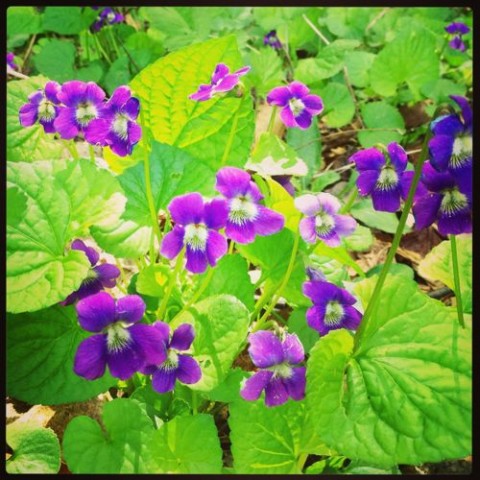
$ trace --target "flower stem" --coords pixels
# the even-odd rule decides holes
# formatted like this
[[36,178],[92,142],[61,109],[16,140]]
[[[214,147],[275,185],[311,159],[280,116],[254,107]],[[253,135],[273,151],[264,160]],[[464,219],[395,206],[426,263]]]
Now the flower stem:
[[272,133],[275,121],[275,119],[277,111],[277,106],[273,106],[270,117],[267,130],[268,133]]
[[298,473],[302,473],[305,463],[308,457],[308,455],[307,453],[304,453],[300,454],[297,461],[297,465]]
[[229,135],[221,161],[221,166],[225,165],[232,148],[233,142],[237,128],[239,116],[242,105],[243,100],[243,96],[235,114],[233,120]]
[[176,282],[178,274],[182,266],[185,253],[185,249],[184,247],[177,257],[176,263],[174,269],[170,278],[169,283],[164,296],[160,305],[156,313],[157,318],[163,321],[163,317],[164,317],[168,302]]
[[369,321],[378,305],[380,298],[380,294],[392,263],[400,243],[405,225],[412,206],[416,189],[419,182],[423,166],[428,154],[428,142],[432,133],[428,131],[423,143],[422,152],[418,161],[415,166],[415,172],[401,216],[391,246],[375,287],[360,324],[355,336],[355,348],[357,348],[360,340],[364,332]]
[[298,231],[295,236],[294,244],[292,250],[291,256],[289,262],[286,273],[280,286],[277,291],[277,293],[273,296],[271,301],[263,315],[258,321],[252,331],[253,332],[260,330],[268,318],[271,312],[277,303],[283,292],[292,274],[298,250],[300,237]]
[[192,391],[192,411],[193,415],[196,415],[198,410],[198,409],[197,402],[198,404],[197,392],[193,390]]
[[63,140],[63,142],[65,146],[68,150],[73,158],[76,160],[80,159],[79,158],[79,155],[74,142],[73,141],[71,142],[67,140]]
[[228,254],[233,254],[235,242],[232,240],[230,240],[230,246],[229,244]]
[[358,190],[357,188],[353,188],[352,192],[347,201],[344,205],[340,208],[339,213],[344,214],[346,214],[350,212],[350,210],[358,196]]
[[101,45],[97,35],[93,34],[94,42],[97,49],[104,57],[109,65],[113,64],[110,58]]
[[108,27],[110,28],[107,28],[108,35],[110,40],[113,45],[115,52],[117,56],[117,60],[121,56],[118,45],[112,31],[112,27]]
[[461,293],[460,277],[459,272],[458,257],[456,239],[456,235],[449,235],[450,239],[452,259],[454,281],[454,285],[456,300],[456,305],[459,324],[460,324],[462,328],[465,328],[465,324],[463,314],[463,305]]
[[89,151],[90,159],[93,164],[95,164],[95,154],[93,146],[90,143],[89,145]]

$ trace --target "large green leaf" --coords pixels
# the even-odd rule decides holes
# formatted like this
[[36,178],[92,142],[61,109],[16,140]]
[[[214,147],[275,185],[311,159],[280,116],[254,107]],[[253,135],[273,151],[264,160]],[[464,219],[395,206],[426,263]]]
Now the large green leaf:
[[59,404],[87,400],[105,391],[114,384],[114,380],[108,373],[99,380],[89,381],[73,373],[73,364],[75,353],[80,342],[91,334],[81,329],[77,321],[74,307],[55,306],[35,313],[11,314],[7,315],[7,388],[9,395],[32,404]]
[[320,455],[326,455],[331,454],[330,450],[321,442],[319,437],[315,434],[306,408],[305,401],[300,402],[289,400],[286,404],[272,408],[265,407],[263,399],[253,402],[247,402],[242,399],[230,404],[228,421],[231,431],[230,437],[232,442],[231,448],[234,459],[235,472],[243,474],[295,474],[302,473],[297,463],[301,455],[310,453]]
[[192,45],[163,57],[146,68],[135,77],[130,84],[136,95],[140,98],[147,128],[151,131],[155,140],[182,148],[215,170],[221,165],[225,150],[231,141],[230,153],[223,163],[242,167],[248,156],[253,138],[253,112],[250,94],[247,89],[242,98],[229,97],[218,97],[202,102],[197,102],[187,99],[189,95],[197,90],[200,84],[209,82],[216,65],[221,62],[227,64],[232,71],[242,67],[242,62],[234,35]]
[[249,54],[249,58],[252,69],[249,76],[252,83],[258,96],[265,97],[271,89],[281,84],[284,80],[285,75],[282,66],[282,62],[275,50],[269,47],[265,47],[259,51],[254,51]]
[[155,473],[215,474],[221,473],[222,465],[222,451],[213,417],[209,415],[200,414],[193,416],[180,416],[163,425],[154,434],[151,439],[150,446],[151,453],[156,463]]
[[64,35],[74,35],[80,33],[87,25],[85,25],[82,17],[82,7],[56,7],[50,6],[45,8],[43,19],[43,27],[45,31],[52,31]]
[[[454,310],[420,292],[414,282],[396,274],[387,278],[377,309],[356,348],[351,333],[344,329],[333,331],[319,340],[312,350],[307,369],[307,401],[318,433],[325,443],[350,458],[362,460],[378,466],[432,462],[461,457],[471,453],[471,330],[459,327]],[[378,277],[372,277],[357,284],[356,292],[366,306]]]
[[369,71],[375,58],[375,55],[369,52],[363,51],[351,51],[346,54],[345,61],[350,81],[353,86],[361,88],[368,86],[369,82]]
[[57,474],[60,468],[60,445],[56,435],[50,428],[41,428],[18,422],[7,426],[6,433],[6,440],[8,445],[12,448],[13,452],[12,456],[6,461],[6,471],[10,474]]
[[[434,281],[441,281],[450,288],[454,290],[453,268],[450,241],[444,241],[432,249],[421,261],[418,268],[418,273],[426,279]],[[457,235],[457,245],[459,269],[460,282],[463,306],[465,312],[472,313],[472,307],[472,238],[470,234]]]
[[[152,193],[156,210],[165,209],[172,198],[178,195],[194,191],[202,193],[212,193],[215,180],[213,170],[204,163],[193,157],[184,150],[154,141],[150,158],[150,173]],[[128,200],[123,218],[133,221],[141,225],[151,226],[151,217],[146,192],[144,163],[140,162],[124,171],[118,178]]]
[[35,55],[33,60],[38,71],[52,80],[63,82],[70,80],[74,77],[74,66],[76,50],[73,43],[65,40],[53,39],[44,43],[39,53]]
[[375,59],[370,71],[370,80],[373,90],[383,96],[393,96],[401,85],[406,82],[413,94],[418,97],[422,85],[439,77],[439,58],[435,52],[436,46],[436,37],[427,30],[412,26],[406,28],[399,33],[392,42],[388,43],[380,52]]
[[103,408],[102,427],[92,418],[85,416],[77,416],[68,424],[64,434],[63,443],[63,449],[64,457],[70,470],[74,473],[96,473],[100,474],[111,473],[148,473],[152,466],[150,452],[149,454],[151,434],[155,431],[151,420],[136,401],[128,399],[116,399],[105,404]]
[[338,128],[346,125],[350,123],[355,113],[355,105],[348,89],[345,84],[336,82],[329,83],[323,88],[319,90],[320,95],[323,100],[325,107],[329,113],[325,115],[325,123],[331,128]]
[[19,121],[19,108],[28,102],[28,96],[40,88],[44,87],[48,79],[39,75],[38,77],[32,77],[27,80],[19,80],[7,82],[7,161],[33,161],[43,159],[56,159],[62,157],[64,150],[64,146],[51,135],[45,134],[42,126],[38,124],[30,127],[22,127]]
[[196,334],[193,344],[193,354],[200,364],[202,371],[202,379],[197,383],[190,386],[194,390],[207,391],[213,389],[225,378],[246,337],[249,324],[248,310],[238,299],[230,295],[217,295],[203,300],[176,317],[171,326],[175,327],[182,323],[188,323],[193,324]]
[[23,7],[17,6],[10,6],[7,10],[7,34],[9,38],[17,35],[28,34],[26,35],[41,33],[41,16],[36,8],[32,6],[27,6]]
[[70,197],[56,184],[52,162],[38,162],[30,164],[19,162],[9,163],[7,171],[8,188],[16,188],[16,194],[8,198],[14,202],[7,206],[7,210],[17,212],[7,217],[7,310],[16,313],[41,309],[63,300],[72,292],[78,288],[85,277],[90,266],[87,257],[83,252],[72,250],[65,253],[66,244],[71,238],[67,235],[74,220],[71,216]]

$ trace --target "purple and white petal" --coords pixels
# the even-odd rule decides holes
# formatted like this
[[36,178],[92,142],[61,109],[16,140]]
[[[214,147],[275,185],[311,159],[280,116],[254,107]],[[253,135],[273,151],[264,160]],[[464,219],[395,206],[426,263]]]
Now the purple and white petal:
[[448,214],[440,209],[439,212],[437,224],[439,233],[445,236],[450,235],[457,235],[465,233],[472,233],[472,216],[470,208],[467,206],[452,213]]
[[317,239],[317,235],[315,225],[315,217],[306,217],[300,220],[299,227],[299,231],[302,238],[305,242],[310,243],[315,243]]
[[184,238],[185,232],[184,228],[177,225],[176,224],[172,230],[166,234],[162,241],[160,252],[162,256],[171,260],[177,256],[183,248],[184,244]]
[[243,224],[238,224],[228,221],[226,225],[225,232],[226,236],[236,242],[241,244],[245,244],[252,243],[255,239],[255,223],[252,221],[244,221]]
[[204,101],[208,100],[212,98],[213,92],[213,88],[211,85],[207,85],[203,84],[205,85],[200,85],[198,90],[192,94],[191,94],[187,97],[191,100],[198,101]]
[[82,328],[88,331],[97,333],[102,331],[107,326],[114,322],[115,322],[115,301],[107,292],[100,292],[80,300],[76,305],[76,310],[79,322]]
[[[407,171],[403,173],[403,174],[400,180],[401,194],[402,197],[405,201],[409,192],[414,175],[414,171]],[[425,186],[422,182],[418,182],[416,190],[414,196],[414,202],[420,198],[428,193]]]
[[113,106],[119,109],[123,107],[131,98],[131,91],[129,87],[125,85],[117,87],[108,101],[107,104],[108,107]]
[[335,230],[331,230],[330,232],[326,233],[318,233],[317,231],[317,236],[328,246],[332,247],[336,247],[340,245],[341,244],[341,240],[339,235],[337,234]]
[[268,104],[282,107],[286,106],[291,98],[291,94],[287,86],[277,87],[272,89],[268,94],[266,99]]
[[85,140],[92,145],[96,145],[107,146],[107,136],[111,127],[111,123],[104,119],[94,119],[89,122],[89,124],[85,127],[84,132]]
[[168,208],[175,223],[182,225],[187,225],[191,223],[199,223],[202,221],[204,214],[204,205],[202,197],[199,193],[194,192],[175,197],[168,206]]
[[405,151],[399,144],[395,142],[388,143],[387,149],[391,162],[394,168],[397,173],[402,173],[405,169],[407,165],[408,161],[407,155]]
[[326,305],[315,305],[309,308],[306,313],[306,317],[307,323],[310,327],[318,332],[322,335],[326,335],[329,331],[329,328],[325,325],[324,321],[326,312]]
[[284,383],[283,379],[274,377],[267,385],[265,389],[265,405],[268,407],[277,406],[286,403],[288,400],[288,394],[287,389]]
[[237,84],[238,84],[239,80],[238,76],[234,75],[227,75],[216,85],[213,88],[214,92],[224,92],[232,90]]
[[123,105],[122,110],[125,114],[126,113],[131,120],[136,120],[138,117],[140,110],[140,102],[138,98],[132,97]]
[[259,331],[249,335],[248,340],[250,344],[248,351],[253,363],[260,368],[265,368],[280,364],[284,361],[284,354],[281,342],[277,336],[272,331]]
[[137,351],[141,352],[144,358],[144,363],[147,365],[158,365],[164,362],[167,358],[166,341],[163,332],[151,325],[141,324],[135,324],[128,328],[132,341],[135,343]]
[[288,128],[292,128],[297,127],[297,123],[294,115],[289,106],[288,104],[287,106],[283,107],[280,113],[280,117],[282,121]]
[[431,128],[432,132],[436,135],[444,135],[455,136],[464,130],[464,126],[456,114],[439,117],[431,123]]
[[160,321],[156,321],[152,326],[161,334],[163,341],[167,347],[168,349],[170,346],[170,340],[169,342],[170,334],[170,327],[168,323]]
[[294,204],[297,209],[301,212],[308,216],[313,216],[320,212],[321,209],[319,200],[316,195],[310,194],[304,194],[294,199]]
[[72,81],[68,81],[62,84],[61,88],[57,95],[58,100],[62,103],[67,107],[76,107],[77,105],[85,96],[87,85],[84,81],[73,80]]
[[90,380],[96,379],[104,375],[106,366],[106,358],[107,354],[106,347],[106,334],[98,334],[85,339],[80,343],[77,349],[74,360],[74,365],[73,369],[76,374]]
[[76,250],[83,251],[86,255],[91,265],[92,266],[96,265],[99,260],[100,257],[98,252],[93,248],[92,247],[88,247],[83,241],[79,239],[75,239],[72,243],[71,245],[71,249]]
[[215,198],[209,202],[205,203],[204,208],[204,217],[207,227],[216,230],[220,229],[224,227],[228,218],[229,211],[227,202],[223,199],[219,198]]
[[27,103],[22,106],[19,111],[19,118],[20,124],[24,127],[31,126],[35,124],[38,118],[38,106],[31,103]]
[[310,112],[306,109],[305,109],[297,116],[295,116],[295,123],[296,121],[298,127],[302,129],[308,129],[310,126],[312,122],[312,116]]
[[446,189],[450,189],[455,187],[455,180],[452,176],[448,170],[444,172],[439,172],[432,166],[430,160],[424,163],[422,170],[421,180],[428,190],[432,192],[441,192]]
[[76,121],[75,112],[75,108],[60,108],[58,115],[54,121],[54,127],[63,139],[72,139],[76,137],[79,133],[79,129]]
[[211,80],[213,84],[216,84],[227,75],[229,74],[230,70],[228,66],[223,63],[219,63],[215,68],[215,69],[212,75]]
[[342,321],[342,327],[352,330],[356,330],[360,324],[362,319],[362,315],[357,309],[352,306],[344,306],[344,317]]
[[454,95],[450,95],[450,98],[458,104],[461,109],[462,115],[466,129],[470,129],[471,127],[473,115],[472,110],[468,101],[465,97]]
[[251,69],[251,67],[249,66],[245,66],[235,71],[233,74],[238,76],[242,76],[248,73]]
[[116,303],[116,313],[115,311],[116,320],[120,320],[129,323],[135,323],[139,321],[143,318],[145,311],[146,307],[145,303],[142,298],[138,295],[128,295],[118,299]]
[[192,273],[199,274],[204,273],[207,267],[208,263],[207,259],[206,252],[199,250],[195,250],[191,248],[191,247],[187,245],[186,250],[186,259],[187,259],[185,267],[188,271]]
[[356,229],[358,224],[354,218],[350,216],[344,215],[335,215],[333,216],[335,223],[335,230],[338,235],[343,236],[347,236],[352,234]]
[[288,393],[291,398],[297,401],[301,400],[305,397],[306,379],[306,367],[296,367],[292,369],[292,376],[283,380],[283,382],[286,387]]
[[322,209],[329,214],[333,215],[337,213],[341,206],[340,202],[334,195],[327,193],[320,193],[316,195]]
[[59,104],[58,95],[61,87],[59,83],[52,81],[50,81],[46,83],[45,88],[44,90],[46,99],[51,102],[55,104]]
[[228,251],[228,246],[226,238],[222,235],[214,230],[209,230],[208,235],[206,247],[206,256],[209,264],[214,267],[219,259],[223,257]]
[[170,348],[177,350],[183,351],[187,351],[190,347],[195,337],[195,333],[194,328],[191,324],[185,323],[177,327],[173,333],[172,338],[170,342]]
[[107,362],[111,375],[122,380],[127,380],[136,372],[145,365],[145,361],[143,353],[135,342],[131,338],[130,341],[119,349],[108,351],[108,345],[107,348],[108,353]]
[[253,401],[257,400],[260,396],[262,392],[273,377],[273,372],[267,370],[263,370],[255,373],[245,381],[240,391],[240,394],[242,398],[248,401]]
[[303,361],[305,356],[304,348],[297,335],[295,334],[287,334],[282,344],[284,355],[286,361],[291,364],[297,364]]
[[176,369],[166,369],[161,366],[152,374],[152,386],[154,390],[160,393],[165,393],[171,391],[175,388],[175,383],[177,376]]
[[300,82],[296,81],[289,83],[288,88],[292,96],[302,99],[309,94],[310,91],[307,86]]
[[372,147],[360,151],[349,157],[349,161],[354,162],[358,171],[361,172],[365,170],[380,170],[385,164],[385,159],[383,154],[377,149]]
[[202,372],[198,363],[195,359],[189,356],[185,355],[178,355],[178,366],[176,374],[179,381],[185,384],[195,384],[200,380],[202,376]]
[[398,185],[398,188],[386,189],[374,188],[371,194],[374,209],[378,211],[392,212],[396,212],[400,207],[400,202],[401,190]]
[[311,115],[315,115],[320,114],[324,107],[322,99],[319,96],[315,95],[308,95],[302,98],[302,102],[308,110]]
[[235,167],[225,167],[218,171],[216,178],[216,182],[215,189],[227,198],[233,198],[240,194],[243,195],[249,191],[251,179],[250,175],[245,171]]
[[105,98],[105,92],[94,82],[88,82],[86,85],[85,93],[85,97],[86,99],[94,104],[101,104]]
[[279,213],[267,208],[262,206],[258,206],[259,216],[255,219],[254,223],[255,233],[262,236],[274,234],[278,232],[283,228],[285,223],[285,219],[283,215]]
[[142,130],[141,126],[136,123],[132,121],[129,121],[128,124],[127,130],[128,140],[129,142],[132,146],[136,144],[140,141],[142,134]]

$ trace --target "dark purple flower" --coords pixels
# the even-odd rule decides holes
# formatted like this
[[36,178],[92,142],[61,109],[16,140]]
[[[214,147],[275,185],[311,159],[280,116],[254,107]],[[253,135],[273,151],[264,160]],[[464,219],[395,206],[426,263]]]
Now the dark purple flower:
[[315,243],[318,238],[322,240],[328,245],[334,247],[340,245],[340,237],[350,235],[357,228],[357,223],[351,216],[336,214],[340,208],[340,203],[337,198],[330,194],[326,193],[320,193],[316,195],[308,194],[295,198],[294,203],[296,208],[307,216],[300,221],[299,228],[302,238],[309,243]]
[[252,361],[260,369],[244,382],[240,394],[245,400],[254,401],[259,398],[263,390],[265,390],[265,403],[268,408],[286,403],[289,397],[297,401],[304,399],[306,382],[305,367],[293,367],[304,360],[304,351],[303,347],[296,334],[286,334],[282,342],[272,331],[261,331],[250,334],[248,339],[250,344],[249,353]]
[[217,173],[215,189],[228,199],[228,217],[225,232],[227,237],[239,243],[244,244],[250,243],[254,241],[256,235],[264,236],[273,234],[281,230],[284,225],[284,219],[283,215],[265,207],[259,203],[263,196],[257,186],[251,179],[250,175],[246,172],[240,169],[233,167],[224,167]]
[[66,106],[60,107],[58,115],[54,122],[54,127],[63,139],[72,139],[82,132],[88,135],[89,127],[92,120],[102,118],[103,114],[105,93],[100,87],[93,82],[86,83],[78,80],[73,80],[63,84],[57,96],[59,101]]
[[271,90],[267,96],[267,100],[268,104],[281,107],[280,117],[285,125],[290,128],[297,127],[303,129],[307,129],[312,124],[312,117],[321,113],[324,107],[322,99],[316,95],[310,94],[309,88],[300,82],[295,81],[286,86],[277,87]]
[[55,133],[54,121],[57,117],[61,107],[59,107],[60,102],[57,96],[61,87],[57,82],[50,81],[46,83],[45,88],[32,93],[28,98],[29,102],[23,105],[19,111],[19,120],[21,125],[25,127],[34,125],[37,121],[43,126],[45,133]]
[[153,389],[160,393],[165,393],[174,390],[176,379],[185,384],[192,384],[196,383],[201,379],[202,373],[197,361],[190,356],[180,352],[185,352],[189,349],[195,337],[195,333],[192,325],[185,323],[177,327],[170,339],[170,328],[168,324],[163,322],[158,321],[152,325],[163,337],[167,355],[164,361],[148,365],[141,369],[142,373],[148,375],[152,374],[152,385]]
[[453,22],[445,27],[445,31],[450,34],[455,36],[450,40],[449,45],[452,48],[459,51],[464,52],[466,48],[462,40],[462,35],[466,34],[471,30],[468,26],[461,22]]
[[460,106],[462,115],[456,114],[448,115],[440,117],[433,121],[431,125],[431,129],[434,135],[429,142],[429,147],[430,161],[433,167],[442,172],[448,169],[452,175],[456,178],[466,172],[471,171],[472,165],[472,120],[473,116],[471,108],[467,99],[461,96],[452,96],[450,97]]
[[399,144],[392,142],[387,147],[387,152],[382,152],[376,148],[367,148],[356,153],[349,158],[349,161],[355,162],[359,175],[356,183],[360,194],[363,196],[371,195],[373,204],[375,210],[379,211],[396,212],[400,207],[400,198],[406,198],[411,180],[411,175],[404,175],[407,164],[407,156],[405,151]]
[[107,292],[101,292],[83,299],[76,304],[76,309],[80,325],[83,329],[96,334],[82,341],[77,350],[74,361],[74,370],[76,374],[90,380],[101,377],[104,373],[107,364],[112,376],[125,380],[148,364],[159,364],[166,360],[167,356],[165,348],[164,337],[160,331],[152,326],[139,323],[145,313],[145,304],[139,295],[128,295],[115,301]]
[[212,75],[210,84],[201,84],[196,92],[188,96],[188,98],[197,101],[205,101],[211,98],[217,93],[223,93],[232,90],[240,82],[239,77],[245,75],[251,68],[250,66],[246,66],[232,73],[230,73],[229,67],[221,62],[216,67]]
[[106,288],[113,288],[116,284],[116,280],[120,274],[120,270],[114,265],[106,263],[98,264],[99,258],[98,252],[93,248],[86,245],[82,240],[77,239],[72,242],[71,247],[74,250],[79,250],[85,253],[92,267],[89,271],[86,279],[84,279],[79,289],[68,296],[61,304],[66,306],[71,304],[76,301],[97,293]]
[[295,188],[291,181],[292,176],[290,175],[274,175],[270,178],[275,181],[279,183],[292,197],[295,195]]
[[472,187],[471,172],[464,171],[462,176],[453,177],[449,170],[438,172],[428,161],[423,165],[421,181],[428,191],[415,201],[413,208],[416,229],[426,228],[436,221],[441,235],[468,233],[472,232]]
[[125,86],[121,86],[116,89],[103,108],[102,118],[95,119],[91,121],[85,134],[85,139],[92,144],[108,145],[114,153],[120,156],[126,156],[131,154],[134,146],[139,142],[142,134],[141,128],[135,121],[139,115],[140,103],[138,99],[131,96],[131,91],[129,87]]
[[[102,10],[96,20],[91,26],[90,28],[92,32],[98,32],[102,28],[107,25],[112,25],[118,23],[122,23],[124,20],[124,16],[118,12],[109,7]],[[96,10],[100,7],[91,7]]]
[[10,52],[9,51],[6,55],[6,60],[7,64],[11,69],[16,70],[18,69],[17,65],[14,62],[14,53]]
[[278,38],[275,30],[271,30],[268,34],[264,36],[263,42],[264,44],[276,49],[280,49],[282,48],[282,44]]
[[329,331],[341,328],[356,330],[362,318],[362,314],[357,309],[352,306],[356,303],[356,299],[346,290],[326,281],[316,281],[314,280],[303,283],[303,293],[310,298],[314,305],[307,310],[306,316],[308,325],[312,328],[316,330],[322,335],[326,335]]
[[227,204],[223,199],[217,198],[205,203],[199,193],[191,193],[173,198],[168,207],[175,225],[173,230],[166,235],[162,241],[160,253],[169,260],[177,256],[185,246],[186,252],[186,269],[193,273],[203,273],[206,269],[208,264],[215,266],[218,260],[227,253],[227,242],[224,236],[217,231],[225,226],[228,213]]

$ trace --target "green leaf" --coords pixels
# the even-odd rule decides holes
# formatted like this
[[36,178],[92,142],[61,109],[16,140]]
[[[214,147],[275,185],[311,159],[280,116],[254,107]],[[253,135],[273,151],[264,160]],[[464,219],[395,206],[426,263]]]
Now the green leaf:
[[[157,212],[161,209],[165,210],[171,199],[178,195],[193,191],[206,194],[213,193],[214,179],[214,172],[206,165],[183,150],[169,145],[154,142],[150,156],[150,172],[152,193]],[[118,178],[128,200],[123,217],[128,220],[132,220],[141,225],[151,225],[151,218],[146,193],[144,164],[141,162],[125,170]]]
[[[418,267],[418,273],[427,280],[436,281],[440,281],[450,288],[454,290],[453,266],[452,262],[450,241],[443,241],[431,250],[424,259],[422,259]],[[472,259],[472,239],[471,234],[465,234],[461,235],[456,235],[461,292],[464,312],[472,313],[472,270],[473,266]]]
[[45,42],[38,54],[34,56],[33,61],[38,71],[50,79],[61,83],[72,79],[74,76],[75,47],[72,42],[64,40],[53,39]]
[[[378,229],[388,233],[395,233],[398,223],[398,218],[394,213],[378,211],[374,210],[372,200],[368,197],[359,200],[352,206],[350,212],[352,216],[363,223],[368,227]],[[403,232],[407,232],[411,230],[407,225]]]
[[80,33],[85,27],[82,16],[82,7],[56,7],[50,6],[45,8],[43,19],[43,27],[44,31],[50,31],[64,35],[74,35]]
[[[150,130],[157,141],[182,148],[213,169],[217,169],[222,163],[242,167],[250,151],[254,127],[252,101],[247,88],[242,99],[230,96],[213,98],[204,102],[194,102],[187,97],[203,83],[209,83],[215,66],[222,61],[233,71],[243,66],[234,35],[197,44],[192,45],[161,58],[146,68],[133,79],[130,85],[140,99],[145,116],[146,128]],[[230,140],[232,141],[228,157],[223,161],[224,152]]]
[[350,256],[347,250],[342,246],[334,247],[330,247],[323,243],[324,242],[319,242],[315,247],[314,254],[321,256],[325,256],[336,260],[342,264],[348,266],[352,267],[360,276],[365,276],[365,274],[361,268],[357,264],[354,259]]
[[100,82],[105,72],[103,62],[99,60],[94,60],[85,67],[76,70],[75,74],[75,78],[82,81],[87,82],[94,81],[92,82],[98,83]]
[[127,55],[120,57],[113,62],[110,66],[108,71],[105,76],[104,83],[108,93],[111,95],[116,88],[122,85],[128,84],[132,78],[132,74],[130,68],[131,63]]
[[429,81],[439,79],[439,58],[435,52],[436,46],[436,37],[425,29],[408,26],[397,35],[394,40],[387,44],[379,53],[375,59],[370,71],[370,82],[374,91],[383,96],[394,96],[401,85],[406,82],[415,97],[419,98],[420,88]]
[[[315,423],[316,430],[325,443],[348,457],[382,467],[400,464],[418,464],[428,462],[438,462],[446,458],[461,458],[471,453],[471,330],[459,327],[454,310],[420,292],[415,282],[398,275],[388,277],[382,291],[379,306],[355,349],[352,333],[343,329],[333,331],[321,338],[312,350],[307,367],[307,404]],[[358,283],[355,289],[365,307],[377,280],[377,276]]]
[[348,89],[343,83],[332,82],[319,90],[320,95],[323,100],[326,109],[328,109],[329,113],[325,115],[324,119],[329,128],[338,128],[346,125],[350,123],[355,113],[355,106],[350,93]]
[[216,427],[212,416],[203,414],[192,416],[185,416],[177,417],[165,424],[155,432],[151,439],[150,448],[152,456],[155,460],[156,464],[155,472],[161,473],[212,474],[221,473],[222,467],[222,451]]
[[246,337],[249,324],[248,310],[238,299],[230,295],[217,295],[203,300],[176,317],[171,326],[174,328],[183,322],[193,324],[196,334],[193,344],[193,354],[199,362],[202,372],[202,377],[199,382],[190,386],[192,390],[208,391],[217,386],[227,375],[233,362],[236,357],[243,342]]
[[265,47],[258,51],[252,51],[249,56],[249,65],[253,68],[249,74],[250,80],[258,96],[265,97],[268,92],[275,87],[283,83],[285,75],[282,66],[282,62],[275,50],[270,47]]
[[[220,294],[226,294],[231,295],[237,298],[250,310],[254,308],[254,296],[255,288],[250,279],[248,272],[248,265],[245,259],[237,254],[225,256],[220,260],[215,268],[211,279],[206,289],[200,298],[201,299]],[[199,285],[201,285],[204,277],[209,273],[199,276]]]
[[100,379],[89,381],[75,374],[73,370],[73,360],[80,341],[92,335],[79,327],[74,307],[55,306],[41,311],[7,316],[7,389],[10,395],[20,400],[33,404],[53,405],[87,400],[105,391],[116,382],[108,373]]
[[370,229],[364,226],[358,225],[356,229],[352,234],[348,236],[343,239],[346,247],[351,250],[356,251],[362,252],[369,251],[373,244],[374,239]]
[[[358,133],[358,138],[361,145],[365,148],[371,147],[378,143],[387,144],[391,142],[399,142],[405,132],[405,125],[404,120],[398,109],[382,101],[378,102],[372,102],[363,106],[361,110],[363,120],[367,130],[360,130]],[[374,129],[369,132],[368,129]]]
[[29,7],[31,6],[24,7],[10,6],[7,10],[7,36],[10,37],[23,34],[27,35],[36,34],[41,32],[41,16],[36,7]]
[[288,329],[289,333],[295,333],[299,338],[303,346],[306,353],[309,353],[312,348],[315,344],[319,338],[318,332],[308,326],[306,319],[306,308],[300,308],[294,310],[291,314],[288,320]]
[[311,190],[315,192],[321,192],[325,190],[325,188],[339,181],[341,178],[340,173],[330,170],[326,171],[322,171],[318,177],[313,180]]
[[[71,239],[68,234],[72,224],[70,198],[64,189],[60,188],[56,183],[51,162],[36,162],[31,164],[18,162],[8,164],[7,177],[9,186],[17,189],[17,201],[19,191],[26,197],[21,221],[15,221],[20,214],[8,215],[7,234],[7,310],[14,313],[36,310],[47,307],[65,299],[71,293],[79,287],[91,266],[84,252],[72,250],[65,252],[66,246]],[[16,201],[13,206],[18,207],[20,202]]]
[[359,88],[363,88],[368,86],[370,82],[369,76],[369,72],[376,55],[372,53],[364,51],[352,51],[346,53],[345,62],[347,68],[350,81],[352,85]]
[[128,399],[116,399],[103,405],[102,427],[92,418],[85,416],[78,416],[69,422],[64,433],[63,444],[64,457],[71,473],[96,473],[100,474],[109,473],[147,473],[151,471],[152,461],[150,451],[150,440],[154,430],[152,422],[136,401]]
[[285,227],[296,233],[297,232],[299,223],[302,215],[300,211],[296,209],[293,198],[277,181],[267,178],[267,182],[270,192],[266,206],[283,215],[285,220]]
[[207,398],[212,401],[219,402],[230,403],[240,399],[241,382],[248,376],[248,373],[241,369],[237,368],[232,368],[223,381],[218,386],[206,393]]
[[155,297],[163,297],[165,288],[164,288],[167,284],[171,270],[167,265],[152,264],[147,267],[142,269],[139,273],[136,283],[136,289],[138,293]]
[[449,95],[455,95],[464,96],[466,92],[466,88],[465,85],[456,83],[451,80],[442,78],[440,79],[432,80],[424,84],[421,88],[421,93],[427,98],[433,99],[435,103],[447,102],[450,100]]
[[297,465],[299,456],[303,453],[310,453],[320,455],[328,455],[332,453],[322,443],[311,427],[311,420],[307,414],[305,401],[298,402],[290,400],[285,404],[272,408],[265,407],[263,399],[253,402],[247,402],[242,399],[231,404],[229,410],[230,414],[228,421],[231,431],[230,436],[232,444],[231,448],[233,456],[235,472],[245,474],[297,474],[302,472]]
[[[57,159],[62,157],[64,151],[64,147],[61,142],[54,140],[53,136],[45,134],[42,126],[38,124],[28,127],[21,126],[19,119],[19,108],[28,102],[28,96],[39,88],[43,88],[48,80],[46,77],[31,77],[27,80],[18,80],[7,82],[7,161],[33,161],[47,158],[50,159]],[[15,7],[10,7],[9,10]]]
[[34,427],[30,425],[17,422],[6,426],[6,438],[7,444],[13,449],[13,455],[6,461],[6,471],[10,474],[55,474],[59,472],[60,466],[60,445],[57,436],[51,429]]

